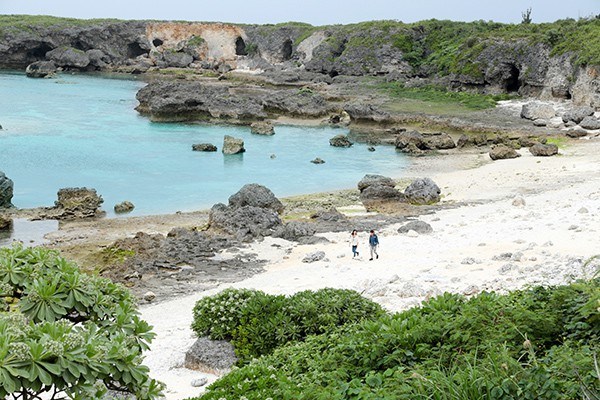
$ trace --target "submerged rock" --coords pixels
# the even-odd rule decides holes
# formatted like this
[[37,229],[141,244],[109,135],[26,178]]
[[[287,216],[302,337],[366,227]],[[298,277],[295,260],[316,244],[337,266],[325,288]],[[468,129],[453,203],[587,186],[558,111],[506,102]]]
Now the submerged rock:
[[275,131],[273,126],[271,122],[265,122],[256,122],[251,124],[250,127],[251,133],[255,134],[264,135],[274,135]]
[[114,206],[114,212],[120,214],[132,212],[135,207],[133,203],[129,201],[124,201],[120,203],[119,203]]
[[237,154],[245,152],[244,143],[243,139],[237,138],[227,135],[225,135],[224,138],[222,153],[228,155]]
[[11,202],[13,195],[13,181],[6,176],[4,172],[0,171],[0,208],[8,208],[13,206]]
[[404,194],[408,203],[419,205],[424,205],[436,203],[440,201],[441,190],[434,181],[429,178],[419,178],[415,180],[405,189]]
[[192,147],[193,152],[194,151],[207,152],[216,152],[218,148],[214,145],[209,143],[202,143],[200,144],[193,144]]
[[336,147],[351,147],[353,144],[348,138],[346,135],[340,134],[335,136],[329,140],[330,145]]

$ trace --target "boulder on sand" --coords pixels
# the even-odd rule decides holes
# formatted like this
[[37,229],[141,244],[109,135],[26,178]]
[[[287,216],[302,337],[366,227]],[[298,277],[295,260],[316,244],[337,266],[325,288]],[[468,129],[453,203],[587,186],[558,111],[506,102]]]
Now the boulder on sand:
[[594,113],[594,109],[589,106],[582,106],[580,107],[575,107],[565,112],[562,117],[562,121],[565,123],[572,121],[578,125],[585,117],[592,116]]
[[509,159],[516,158],[522,156],[513,148],[507,146],[503,144],[499,144],[492,146],[492,147],[489,153],[490,158],[493,160]]
[[220,340],[212,340],[206,337],[199,338],[185,354],[184,367],[190,369],[210,373],[228,372],[237,361],[233,345],[226,341]]
[[243,139],[237,138],[227,135],[225,135],[224,138],[222,153],[228,155],[237,154],[245,152],[244,143]]
[[558,149],[557,145],[553,144],[544,144],[538,143],[528,148],[530,152],[530,153],[535,156],[552,156],[557,154],[558,153]]
[[398,229],[398,233],[407,233],[411,230],[420,234],[428,234],[433,232],[431,225],[423,221],[415,220],[416,221],[411,221],[404,225]]
[[358,184],[358,188],[360,192],[360,197],[361,201],[367,210],[373,210],[377,208],[380,203],[399,202],[404,202],[405,199],[403,194],[395,188],[396,184],[393,179],[381,175],[369,174],[364,176]]
[[530,102],[522,106],[521,114],[521,118],[529,119],[533,121],[538,119],[542,119],[549,120],[555,116],[556,112],[553,106],[549,104],[540,103],[536,102]]
[[596,130],[600,129],[600,119],[597,118],[593,116],[587,116],[581,121],[579,125],[583,128],[589,130]]
[[440,201],[441,190],[434,181],[429,178],[417,178],[404,190],[404,196],[409,203],[417,205],[424,205],[436,203]]

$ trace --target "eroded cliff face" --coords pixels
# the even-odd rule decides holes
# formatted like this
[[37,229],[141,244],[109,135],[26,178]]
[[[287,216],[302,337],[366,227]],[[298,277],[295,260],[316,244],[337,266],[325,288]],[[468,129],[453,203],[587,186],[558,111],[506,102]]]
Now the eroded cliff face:
[[[430,36],[437,34],[435,29],[418,26],[410,27],[397,23],[375,23],[317,28],[303,24],[257,25],[237,25],[217,23],[151,22],[130,21],[126,22],[104,22],[73,26],[30,26],[12,29],[0,28],[0,68],[23,68],[36,61],[51,61],[59,68],[84,71],[93,70],[140,73],[163,68],[187,68],[225,72],[236,69],[285,75],[312,73],[319,82],[339,75],[356,76],[376,75],[411,84],[422,81],[460,90],[470,90],[489,93],[515,93],[547,99],[571,99],[576,103],[600,107],[600,79],[597,66],[579,66],[574,63],[574,53],[553,54],[549,45],[520,38],[475,37],[455,48],[449,47],[445,53],[431,44]],[[432,55],[440,54],[449,59],[448,63],[430,63]],[[461,55],[452,58],[453,52]]]

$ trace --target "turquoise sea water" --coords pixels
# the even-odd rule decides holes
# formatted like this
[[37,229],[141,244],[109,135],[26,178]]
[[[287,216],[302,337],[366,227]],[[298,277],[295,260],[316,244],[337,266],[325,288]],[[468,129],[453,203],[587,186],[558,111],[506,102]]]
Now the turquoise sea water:
[[[407,160],[390,146],[378,146],[376,152],[369,152],[365,144],[356,144],[348,149],[330,147],[327,140],[336,134],[346,133],[343,129],[277,126],[275,136],[251,135],[248,127],[153,123],[135,111],[137,90],[145,84],[140,81],[77,75],[61,75],[55,79],[31,79],[16,73],[0,73],[0,124],[5,129],[0,132],[0,169],[15,182],[13,204],[21,208],[53,205],[58,188],[84,186],[96,189],[105,201],[103,208],[111,215],[113,205],[126,199],[137,205],[132,215],[144,215],[204,209],[217,202],[224,202],[244,184],[255,182],[268,186],[278,197],[291,195],[354,187],[365,173],[376,173],[399,176]],[[244,138],[246,154],[225,156],[220,152],[224,134]],[[214,143],[220,150],[214,153],[192,152],[192,143]],[[324,159],[326,164],[316,165],[309,162],[316,157]]]

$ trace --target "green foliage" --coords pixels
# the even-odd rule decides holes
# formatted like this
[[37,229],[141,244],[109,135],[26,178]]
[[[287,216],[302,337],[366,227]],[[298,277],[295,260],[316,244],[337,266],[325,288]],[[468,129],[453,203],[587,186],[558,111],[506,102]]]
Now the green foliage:
[[486,95],[468,92],[456,92],[445,90],[444,88],[432,86],[427,86],[411,88],[407,88],[401,82],[391,82],[378,85],[380,89],[388,93],[391,97],[403,99],[410,99],[436,103],[457,103],[470,110],[479,110],[493,108],[496,106],[497,101],[508,99],[511,96],[505,95]]
[[259,52],[259,48],[257,44],[253,43],[247,43],[245,47],[246,53],[249,56],[253,56],[258,54]]
[[219,294],[199,300],[194,308],[194,317],[192,328],[199,336],[208,336],[212,339],[222,339],[231,340],[241,361],[245,362],[262,355],[271,353],[274,349],[290,342],[300,341],[308,336],[332,331],[338,327],[346,324],[379,317],[383,312],[379,305],[362,297],[354,291],[337,289],[323,289],[315,292],[309,291],[300,292],[290,297],[269,295],[260,291],[228,289]]
[[205,39],[200,36],[192,36],[191,38],[187,40],[187,44],[190,46],[194,47],[198,47],[202,45],[206,42]]
[[73,264],[59,257],[57,252],[39,248],[27,249],[17,246],[0,251],[0,325],[0,398],[35,398],[45,391],[72,399],[97,399],[110,388],[135,394],[138,399],[154,399],[160,395],[162,385],[148,377],[148,368],[142,365],[142,351],[147,350],[154,336],[149,325],[139,318],[134,299],[126,289],[105,279],[85,275]]
[[428,399],[451,400],[498,399],[550,399],[554,400],[591,399],[600,391],[600,372],[593,362],[600,349],[600,278],[589,281],[549,288],[538,287],[505,295],[487,293],[468,299],[460,295],[446,294],[423,303],[422,307],[345,326],[275,349],[273,353],[255,360],[227,375],[210,386],[201,400],[246,398],[251,399]]

